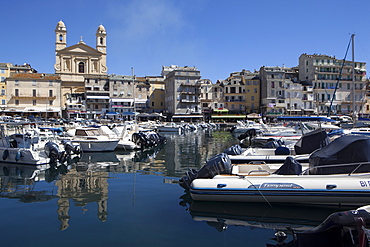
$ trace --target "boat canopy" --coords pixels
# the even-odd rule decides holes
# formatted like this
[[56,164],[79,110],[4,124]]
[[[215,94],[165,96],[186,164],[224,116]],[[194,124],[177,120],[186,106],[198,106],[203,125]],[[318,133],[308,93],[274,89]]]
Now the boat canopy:
[[[313,152],[309,158],[309,162],[310,174],[338,174],[349,173],[355,169],[359,164],[363,162],[370,162],[370,138],[366,136],[346,135],[340,137],[336,139],[326,146],[319,150]],[[370,164],[366,164],[359,167],[355,172],[370,172]],[[345,164],[339,166],[337,164]]]
[[295,151],[297,155],[302,154],[309,154],[315,151],[315,150],[323,148],[323,147],[328,145],[330,141],[328,135],[326,131],[321,129],[317,129],[317,130],[312,131],[303,135],[297,142],[294,146]]

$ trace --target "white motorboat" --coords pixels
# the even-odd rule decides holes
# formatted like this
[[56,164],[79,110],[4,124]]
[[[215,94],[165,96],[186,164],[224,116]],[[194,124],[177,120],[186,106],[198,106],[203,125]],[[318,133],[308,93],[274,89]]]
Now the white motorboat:
[[181,134],[182,134],[185,130],[184,126],[172,122],[164,124],[158,125],[157,124],[156,129],[160,132],[175,132]]
[[130,150],[138,149],[141,148],[140,145],[139,145],[134,142],[133,141],[133,134],[137,132],[137,128],[131,128],[134,126],[130,125],[123,125],[121,126],[117,126],[112,129],[112,133],[113,131],[117,136],[119,139],[118,146],[117,144],[117,149]]
[[[368,152],[370,145],[370,138],[362,136],[343,136],[336,139],[328,145],[310,155],[308,169],[301,173],[302,167],[297,166],[298,162],[285,162],[273,175],[265,171],[265,175],[260,173],[264,171],[250,169],[245,172],[241,172],[241,165],[232,166],[225,153],[211,160],[201,169],[197,172],[192,171],[180,180],[180,185],[188,189],[193,200],[210,201],[259,202],[322,204],[355,206],[370,204],[370,152]],[[293,161],[290,157],[287,161]]]
[[274,141],[270,142],[267,146],[263,147],[249,147],[244,149],[237,145],[232,146],[228,149],[224,150],[224,153],[228,154],[232,163],[233,164],[237,164],[253,162],[278,163],[281,164],[285,161],[288,156],[292,157],[296,160],[301,163],[308,163],[309,156],[312,152],[325,146],[330,142],[329,138],[325,130],[318,129],[308,133],[304,135],[294,144],[285,145],[285,143],[278,141]]
[[76,143],[80,145],[82,151],[87,152],[101,152],[114,151],[118,145],[119,139],[117,138],[111,138],[102,132],[99,127],[78,127],[67,132],[72,136],[72,143]]
[[252,129],[256,129],[260,130],[262,129],[262,125],[253,121],[237,121],[237,123],[236,125],[232,127],[230,131],[233,133],[240,133],[238,134],[244,133],[249,130]]
[[30,164],[31,165],[40,165],[58,162],[64,163],[73,154],[79,154],[79,148],[67,142],[58,143],[49,141],[41,141],[39,137],[34,132],[26,130],[24,124],[12,124],[12,134],[8,135],[6,133],[6,125],[0,125],[0,155],[1,157],[0,162],[5,163]]

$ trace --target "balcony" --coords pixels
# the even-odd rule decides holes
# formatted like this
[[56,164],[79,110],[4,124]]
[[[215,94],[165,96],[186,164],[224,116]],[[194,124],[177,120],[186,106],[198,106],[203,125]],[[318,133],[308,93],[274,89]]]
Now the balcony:
[[183,103],[199,103],[201,102],[197,99],[180,99],[180,102]]
[[245,102],[245,99],[227,99],[229,100],[225,100],[225,102]]
[[86,103],[89,104],[106,104],[110,101],[108,100],[86,100]]
[[201,94],[200,93],[199,91],[192,91],[182,90],[178,92],[181,94],[190,95],[196,94],[197,95]]
[[39,96],[23,95],[19,95],[17,96],[11,95],[13,99],[24,99],[41,100],[55,100],[56,98],[56,96]]

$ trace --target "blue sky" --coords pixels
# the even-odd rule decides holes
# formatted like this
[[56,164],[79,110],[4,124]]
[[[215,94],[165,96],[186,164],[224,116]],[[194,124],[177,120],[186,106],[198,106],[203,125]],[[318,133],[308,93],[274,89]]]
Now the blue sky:
[[[132,66],[137,76],[159,76],[163,65],[196,66],[201,72],[202,79],[211,79],[214,83],[218,79],[226,79],[230,73],[244,69],[254,71],[263,66],[283,66],[292,67],[298,65],[298,58],[302,53],[331,55],[343,59],[351,34],[355,33],[355,61],[370,63],[370,0],[203,0],[78,0],[65,0],[61,1],[47,0],[1,0],[2,22],[0,50],[1,61],[16,64],[30,63],[39,73],[54,73],[55,53],[55,28],[59,20],[63,21],[67,28],[67,45],[71,46],[78,43],[81,36],[87,45],[95,47],[95,34],[99,25],[103,24],[107,31],[107,57],[108,73],[131,75]],[[351,52],[347,57],[351,61]]]

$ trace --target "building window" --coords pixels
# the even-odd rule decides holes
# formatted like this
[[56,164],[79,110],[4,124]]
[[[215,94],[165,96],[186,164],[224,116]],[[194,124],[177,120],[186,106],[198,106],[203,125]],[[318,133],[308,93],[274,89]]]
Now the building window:
[[19,95],[19,89],[15,89],[15,96],[18,97]]
[[19,100],[15,100],[15,105],[19,105]]
[[35,107],[36,104],[36,100],[33,100],[33,104]]
[[51,106],[53,105],[53,101],[51,99],[49,102],[50,107]]
[[36,81],[34,79],[32,82],[32,86],[36,86]]
[[6,100],[4,99],[2,99],[2,105],[5,105],[6,104]]
[[49,81],[49,86],[53,86],[53,81]]
[[49,97],[53,97],[53,90],[49,90]]
[[85,73],[85,67],[83,62],[80,62],[78,65],[78,72],[81,73]]
[[33,97],[36,97],[37,91],[36,93],[36,89],[31,90],[33,91]]

